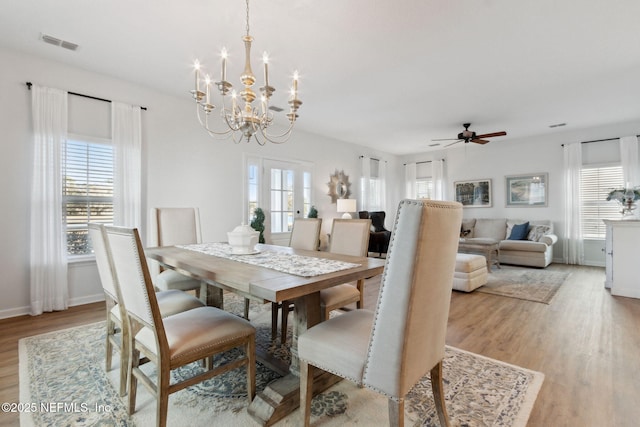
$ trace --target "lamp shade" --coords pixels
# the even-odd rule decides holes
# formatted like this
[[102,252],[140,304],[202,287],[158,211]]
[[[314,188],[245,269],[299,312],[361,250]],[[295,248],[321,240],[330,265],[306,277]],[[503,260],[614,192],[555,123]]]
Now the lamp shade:
[[351,218],[350,212],[356,212],[357,208],[356,201],[357,203],[356,199],[337,199],[337,212],[343,212],[346,214],[342,217]]

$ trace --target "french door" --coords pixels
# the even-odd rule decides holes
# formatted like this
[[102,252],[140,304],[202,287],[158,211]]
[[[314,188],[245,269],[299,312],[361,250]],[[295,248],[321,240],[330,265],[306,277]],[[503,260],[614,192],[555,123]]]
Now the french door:
[[261,159],[261,165],[258,170],[262,169],[260,176],[258,203],[265,213],[265,239],[268,243],[280,245],[288,245],[293,222],[296,217],[305,217],[311,205],[311,180],[310,165],[303,163],[270,159]]

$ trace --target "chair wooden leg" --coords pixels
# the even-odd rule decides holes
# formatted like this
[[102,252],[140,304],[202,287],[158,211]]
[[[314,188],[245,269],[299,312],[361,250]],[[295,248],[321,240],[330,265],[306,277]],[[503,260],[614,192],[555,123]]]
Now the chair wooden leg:
[[249,340],[246,346],[247,368],[247,392],[250,405],[255,396],[256,392],[256,363],[255,340],[255,334]]
[[357,304],[357,309],[361,309],[364,308],[364,290],[365,280],[361,279],[357,281],[357,288],[360,294],[360,297],[356,304]]
[[170,379],[170,370],[168,369],[164,370],[159,368],[156,394],[157,392],[157,408],[156,423],[157,427],[166,427],[167,421],[169,391]]
[[106,330],[106,345],[105,364],[105,368],[107,372],[111,370],[112,362],[112,355],[113,349],[111,339],[115,334],[115,328],[113,323],[110,319],[109,313],[107,315]]
[[404,399],[400,399],[399,401],[395,401],[391,399],[388,400],[389,425],[393,427],[404,427]]
[[446,427],[450,426],[449,419],[447,412],[445,403],[442,370],[442,360],[438,364],[431,369],[431,380],[432,388],[436,409],[441,426]]
[[310,427],[311,402],[313,397],[313,389],[314,367],[306,362],[300,360],[300,408],[303,412],[304,427]]
[[134,372],[139,366],[140,354],[138,350],[132,349],[129,353],[130,360],[128,365],[129,389],[129,395],[128,414],[131,415],[135,412],[136,403],[137,387],[137,378]]
[[126,394],[128,381],[129,369],[130,346],[131,346],[130,336],[128,330],[123,321],[121,336],[120,363],[120,396],[124,396]]

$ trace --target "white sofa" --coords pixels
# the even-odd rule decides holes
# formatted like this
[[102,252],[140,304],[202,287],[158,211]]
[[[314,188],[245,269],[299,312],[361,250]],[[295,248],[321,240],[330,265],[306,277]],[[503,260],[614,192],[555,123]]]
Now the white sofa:
[[[499,241],[499,263],[545,268],[553,261],[553,246],[559,238],[553,232],[553,222],[546,220],[540,220],[532,221],[502,218],[498,219],[490,218],[471,218],[462,220],[461,234],[466,240],[472,242],[474,238],[490,238]],[[524,240],[509,240],[514,225],[523,224],[527,222],[530,223]]]

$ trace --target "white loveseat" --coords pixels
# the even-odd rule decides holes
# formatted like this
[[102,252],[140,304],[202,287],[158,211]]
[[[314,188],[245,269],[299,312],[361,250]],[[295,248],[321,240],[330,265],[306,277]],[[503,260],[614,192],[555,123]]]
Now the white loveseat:
[[[472,218],[462,220],[461,236],[471,243],[475,238],[480,239],[492,238],[499,242],[499,263],[545,268],[553,261],[553,246],[559,238],[553,232],[553,222],[546,220],[531,221],[515,219]],[[529,222],[524,239],[512,240],[510,239],[514,225],[519,225]]]

